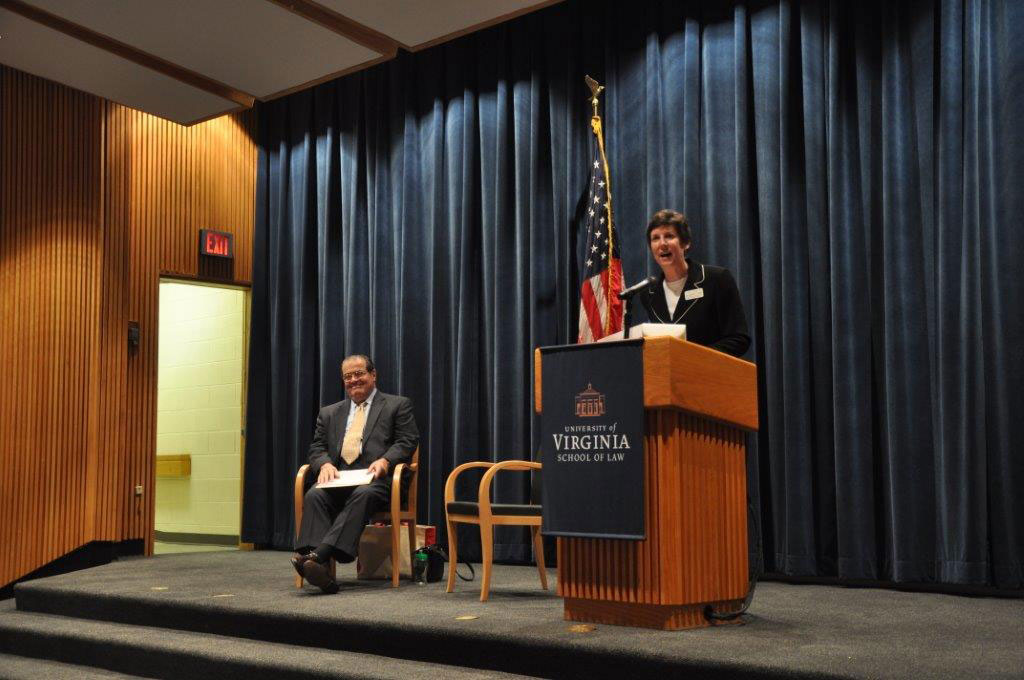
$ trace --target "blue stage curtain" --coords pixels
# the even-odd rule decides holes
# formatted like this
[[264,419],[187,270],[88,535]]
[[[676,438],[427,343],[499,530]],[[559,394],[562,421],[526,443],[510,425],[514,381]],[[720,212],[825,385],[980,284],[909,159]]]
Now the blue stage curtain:
[[[578,298],[577,238],[573,218],[584,188],[589,110],[584,73],[607,85],[604,108],[612,192],[628,282],[655,271],[643,241],[647,217],[664,206],[684,210],[692,221],[697,259],[726,266],[736,275],[755,340],[748,356],[759,364],[762,431],[751,439],[750,487],[757,506],[766,569],[791,575],[1021,587],[1024,583],[1024,336],[1023,213],[1024,2],[709,2],[566,2],[472,35],[261,106],[243,538],[284,547],[292,541],[291,483],[309,443],[318,406],[343,398],[337,365],[346,353],[370,353],[377,362],[380,388],[412,397],[422,434],[421,512],[428,522],[443,526],[442,489],[447,475],[459,462],[529,457],[537,447],[531,404],[533,347],[575,341]],[[530,559],[526,533],[510,529],[497,538],[500,559]],[[495,490],[501,502],[524,501],[529,482],[510,474]]]

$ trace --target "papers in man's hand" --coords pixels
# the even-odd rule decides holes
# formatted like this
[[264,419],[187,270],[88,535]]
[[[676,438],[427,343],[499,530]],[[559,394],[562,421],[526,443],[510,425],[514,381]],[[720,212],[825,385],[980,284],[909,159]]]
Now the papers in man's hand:
[[369,484],[373,479],[373,474],[367,469],[360,469],[356,470],[346,470],[338,472],[338,477],[330,481],[322,483],[316,484],[316,488],[328,488],[354,486]]

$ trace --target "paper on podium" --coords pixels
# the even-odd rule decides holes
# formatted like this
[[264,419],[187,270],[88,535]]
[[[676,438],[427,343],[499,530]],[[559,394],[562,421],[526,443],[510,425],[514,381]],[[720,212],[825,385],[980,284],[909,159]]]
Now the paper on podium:
[[[632,339],[644,337],[662,337],[666,336],[673,337],[683,340],[686,340],[686,328],[685,324],[644,323],[631,326],[630,331],[629,338]],[[599,339],[597,342],[604,342],[622,340],[624,335],[622,330]]]
[[359,469],[355,470],[349,470],[339,471],[337,477],[330,481],[322,483],[316,484],[316,488],[329,488],[355,486],[369,484],[373,479],[373,474],[367,469]]

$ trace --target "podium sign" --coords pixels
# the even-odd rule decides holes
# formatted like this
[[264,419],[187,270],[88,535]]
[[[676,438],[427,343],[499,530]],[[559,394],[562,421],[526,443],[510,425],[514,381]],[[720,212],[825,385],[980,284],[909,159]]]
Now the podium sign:
[[541,416],[541,457],[544,481],[542,492],[543,516],[542,534],[566,537],[641,539],[645,538],[644,515],[644,429],[643,340],[602,344],[601,362],[595,362],[587,344],[542,348],[541,359],[544,381],[543,410]]

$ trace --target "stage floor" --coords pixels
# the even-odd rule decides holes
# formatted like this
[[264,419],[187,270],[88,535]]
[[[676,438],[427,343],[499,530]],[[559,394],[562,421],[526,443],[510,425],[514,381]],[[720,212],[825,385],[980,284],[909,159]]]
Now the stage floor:
[[[555,572],[549,571],[550,592],[541,591],[535,567],[495,566],[489,602],[479,603],[479,567],[475,583],[458,582],[456,593],[445,594],[443,582],[418,586],[405,581],[397,591],[381,581],[356,581],[352,565],[339,566],[340,593],[329,596],[310,586],[296,590],[288,552],[259,551],[180,554],[123,560],[97,568],[20,584],[15,591],[19,609],[148,626],[159,626],[295,644],[286,629],[317,627],[351,631],[346,637],[355,647],[382,634],[408,643],[397,656],[416,659],[418,646],[440,656],[432,660],[451,664],[444,656],[485,645],[494,668],[527,675],[574,677],[570,664],[577,659],[591,676],[594,668],[699,670],[705,675],[819,676],[873,678],[1024,677],[1024,600],[984,598],[861,588],[761,582],[744,624],[671,632],[598,625],[592,632],[576,633],[562,617],[562,602],[554,592]],[[448,652],[437,651],[445,644],[456,645]]]

